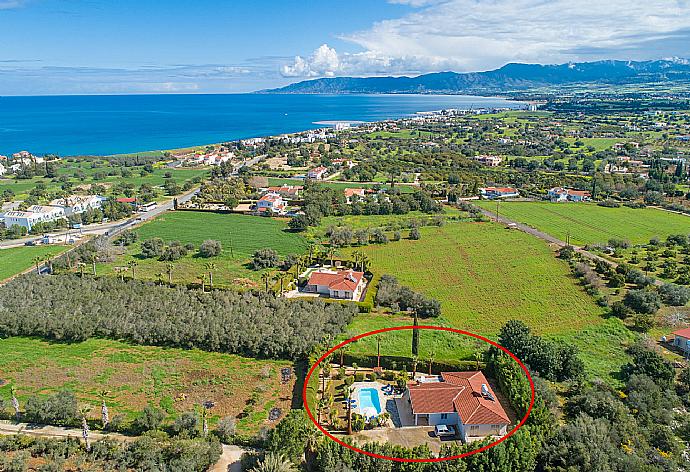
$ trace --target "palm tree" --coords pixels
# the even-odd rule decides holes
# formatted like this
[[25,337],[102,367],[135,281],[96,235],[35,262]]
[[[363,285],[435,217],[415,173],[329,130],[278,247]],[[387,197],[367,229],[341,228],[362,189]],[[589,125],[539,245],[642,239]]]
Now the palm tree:
[[96,263],[98,259],[96,254],[92,254],[90,258],[90,259],[92,266],[92,272],[94,277],[97,275],[96,270]]
[[80,277],[84,278],[84,269],[86,265],[85,263],[81,262],[79,262],[78,265],[80,272]]
[[357,250],[352,253],[355,270],[358,267],[361,261],[364,256],[364,252]]
[[206,270],[208,271],[209,279],[209,287],[212,291],[213,287],[213,271],[215,271],[217,267],[215,263],[213,262],[207,262],[205,265]]
[[168,263],[167,265],[166,263],[166,267],[168,278],[168,284],[171,285],[172,285],[172,274],[175,267],[174,264],[170,263]]
[[162,285],[163,277],[163,273],[160,273],[160,272],[156,274],[157,280],[159,285]]
[[359,367],[357,363],[352,363],[353,373],[354,376],[356,376],[357,372]]
[[429,369],[429,375],[433,374],[432,373],[432,369],[433,363],[435,359],[435,355],[436,355],[434,351],[430,351],[428,355]]
[[80,414],[82,418],[82,436],[85,442],[87,452],[91,450],[91,447],[89,433],[90,432],[87,420],[87,416],[90,411],[90,407],[85,406],[80,409]]
[[115,272],[116,272],[122,281],[124,281],[124,276],[125,272],[129,269],[126,267],[114,267]]
[[361,259],[361,271],[363,272],[367,272],[369,268],[370,264],[370,258],[365,254],[364,253]]
[[309,254],[309,263],[310,265],[313,261],[315,252],[317,251],[317,247],[316,244],[312,243],[313,244],[310,244],[308,248]]
[[202,290],[202,292],[205,291],[205,273],[200,273],[197,277],[197,278],[200,282]]
[[110,421],[109,418],[109,413],[108,408],[106,402],[108,396],[109,396],[110,392],[105,390],[99,391],[99,396],[101,400],[101,417],[103,426],[103,430],[107,428]]
[[337,252],[337,250],[333,247],[329,247],[326,253],[327,257],[329,258],[331,263],[331,267],[335,266],[334,265],[334,259]]
[[131,269],[132,273],[132,279],[135,279],[135,269],[138,264],[136,261],[132,260],[127,263],[128,267]]
[[251,472],[294,472],[296,469],[292,463],[280,453],[268,452],[263,460],[259,461],[257,465],[249,471]]
[[341,368],[344,364],[344,356],[348,349],[349,344],[338,349],[338,352],[340,356],[340,362],[339,364]]
[[265,290],[267,294],[269,291],[269,284],[272,278],[270,273],[266,272],[264,273],[263,273],[261,277],[261,281],[265,284]]
[[14,386],[11,386],[10,390],[11,394],[11,402],[13,407],[15,411],[15,417],[18,422],[20,418],[20,407],[19,402],[16,396],[16,390]]
[[34,265],[35,263],[36,271],[39,275],[40,273],[40,265],[43,260],[40,256],[37,256],[33,258]]
[[277,275],[277,278],[280,284],[280,294],[282,295],[284,291],[284,284],[286,280],[290,278],[290,275],[286,273],[282,272]]
[[307,471],[311,471],[313,468],[314,462],[316,459],[318,447],[323,437],[318,430],[314,427],[310,425],[306,432],[304,453],[305,459],[305,463]]

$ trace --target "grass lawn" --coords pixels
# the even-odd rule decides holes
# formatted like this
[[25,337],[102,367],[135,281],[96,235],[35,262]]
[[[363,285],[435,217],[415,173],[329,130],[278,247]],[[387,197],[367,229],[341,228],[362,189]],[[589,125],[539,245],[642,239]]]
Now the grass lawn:
[[[562,240],[570,233],[571,243],[578,245],[584,245],[590,243],[603,243],[612,238],[628,240],[634,244],[647,243],[651,237],[657,236],[663,239],[670,234],[687,234],[690,229],[690,217],[652,208],[634,209],[625,207],[615,208],[602,207],[595,204],[557,203],[545,202],[502,202],[499,207],[500,215],[527,224]],[[479,205],[491,211],[496,211],[496,202],[480,201]]]
[[[274,407],[282,408],[283,413],[290,409],[293,383],[280,384],[280,368],[291,366],[290,362],[252,359],[226,354],[145,346],[135,346],[111,340],[94,339],[78,343],[56,343],[30,338],[14,337],[0,340],[0,378],[6,382],[0,389],[0,397],[7,400],[11,384],[16,387],[21,405],[32,395],[46,395],[65,389],[73,391],[79,402],[93,405],[91,416],[100,418],[99,392],[105,390],[111,392],[109,402],[111,417],[122,415],[131,419],[149,403],[166,410],[171,418],[182,412],[193,410],[206,400],[213,400],[216,406],[211,410],[213,421],[225,416],[240,416],[237,421],[238,432],[255,433],[261,426],[268,425],[268,411]],[[242,415],[252,394],[258,401]]]
[[[420,241],[404,240],[383,245],[373,245],[361,248],[371,257],[373,271],[396,276],[400,282],[442,302],[442,318],[435,321],[495,339],[504,322],[518,318],[530,326],[534,333],[575,343],[582,351],[589,373],[611,380],[626,360],[620,343],[632,335],[622,324],[618,326],[603,318],[604,311],[586,294],[573,277],[567,264],[555,258],[550,248],[541,241],[521,232],[508,230],[492,223],[449,223],[444,226],[422,228]],[[411,324],[411,320],[373,314],[358,316],[349,328],[353,334],[387,326]],[[450,356],[468,359],[475,348],[470,342],[447,345],[441,340],[432,344],[439,358]],[[409,351],[406,340],[394,341],[405,354]],[[360,346],[366,352],[375,353],[374,344]],[[620,352],[621,356],[599,355],[603,352]],[[610,335],[612,329],[617,335]]]
[[67,246],[50,245],[26,246],[12,248],[0,249],[0,281],[4,280],[17,274],[35,265],[33,261],[36,257],[46,258],[49,256],[54,256],[65,250]]
[[113,263],[99,265],[99,270],[103,273],[113,273],[116,266],[126,266],[132,259],[138,263],[135,270],[137,278],[156,280],[159,273],[167,275],[166,262],[155,259],[146,259],[141,256],[140,243],[156,236],[167,242],[177,240],[183,244],[191,243],[198,247],[206,239],[218,240],[222,243],[223,250],[220,256],[206,259],[198,256],[193,251],[174,263],[173,282],[182,283],[195,283],[199,275],[207,271],[204,266],[208,262],[214,262],[217,267],[214,273],[214,285],[227,287],[247,286],[259,279],[261,272],[252,270],[246,266],[254,252],[259,249],[269,247],[276,250],[281,256],[304,253],[307,243],[301,235],[287,231],[287,221],[263,217],[205,212],[178,211],[168,212],[135,230],[139,236],[139,241],[125,250],[127,252]]

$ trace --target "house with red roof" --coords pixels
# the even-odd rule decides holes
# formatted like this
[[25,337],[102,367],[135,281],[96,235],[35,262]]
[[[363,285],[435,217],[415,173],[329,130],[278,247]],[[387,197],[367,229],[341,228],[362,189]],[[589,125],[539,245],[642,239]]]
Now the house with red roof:
[[327,172],[327,168],[322,166],[320,166],[312,169],[308,171],[307,177],[310,179],[320,180],[324,178],[326,176]]
[[548,191],[548,197],[554,202],[567,202],[565,201],[581,202],[586,201],[591,199],[591,195],[590,192],[566,188],[559,187],[555,187]]
[[280,194],[276,193],[267,193],[258,200],[256,204],[256,211],[258,214],[267,215],[284,214],[287,205]]
[[689,353],[690,351],[690,328],[685,328],[676,331],[672,333],[674,335],[674,339],[672,343],[673,345],[684,352]]
[[402,398],[403,403],[407,402],[411,408],[415,426],[452,425],[456,427],[460,437],[465,441],[476,438],[505,435],[511,422],[484,375],[481,371],[469,371],[467,372],[443,372],[438,376],[422,377],[408,388]]
[[519,193],[518,189],[510,187],[486,187],[479,189],[481,194],[485,198],[492,199],[501,198],[518,197]]
[[336,299],[355,300],[359,300],[366,285],[366,280],[363,272],[348,270],[331,270],[323,269],[312,272],[306,285],[304,291],[310,293],[316,293]]
[[350,204],[352,203],[354,199],[353,197],[364,198],[365,194],[365,189],[363,188],[345,188],[344,193],[346,200],[347,203]]
[[280,195],[285,198],[294,198],[298,197],[300,192],[303,190],[303,186],[284,185],[280,186],[271,186],[266,189],[268,193],[276,193]]

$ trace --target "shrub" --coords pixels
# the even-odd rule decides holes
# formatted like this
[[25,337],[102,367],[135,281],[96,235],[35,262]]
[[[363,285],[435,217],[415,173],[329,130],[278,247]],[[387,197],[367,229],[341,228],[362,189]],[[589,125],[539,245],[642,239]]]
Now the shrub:
[[671,306],[685,306],[690,300],[690,289],[673,283],[667,283],[659,287],[659,293],[664,303]]
[[216,435],[222,442],[229,443],[231,442],[233,437],[236,433],[236,425],[235,418],[231,416],[227,416],[219,420],[214,431]]
[[629,290],[626,294],[623,300],[626,306],[638,313],[654,314],[661,306],[660,298],[658,294],[649,290]]
[[74,424],[78,417],[77,405],[77,401],[73,393],[68,391],[62,391],[45,398],[33,396],[28,399],[25,406],[25,416],[28,421],[45,424],[50,424],[69,425]]
[[166,416],[164,411],[148,404],[139,415],[135,419],[133,423],[134,429],[139,433],[158,430]]
[[206,258],[211,257],[215,257],[221,254],[222,250],[222,246],[220,241],[214,240],[206,240],[199,246],[199,255]]
[[193,412],[185,412],[176,418],[170,429],[176,435],[183,435],[186,437],[196,437],[199,433],[199,420],[198,415]]
[[161,238],[156,237],[143,241],[141,245],[141,252],[144,257],[149,258],[160,257],[163,253],[165,244]]
[[361,382],[364,380],[365,376],[366,375],[362,372],[357,372],[354,377],[354,380],[357,382]]
[[253,256],[252,261],[252,268],[255,270],[260,270],[276,266],[279,262],[279,258],[278,253],[274,250],[270,248],[264,248],[256,251]]
[[418,240],[421,238],[421,234],[418,228],[416,227],[412,227],[409,232],[409,236],[408,236],[410,240]]

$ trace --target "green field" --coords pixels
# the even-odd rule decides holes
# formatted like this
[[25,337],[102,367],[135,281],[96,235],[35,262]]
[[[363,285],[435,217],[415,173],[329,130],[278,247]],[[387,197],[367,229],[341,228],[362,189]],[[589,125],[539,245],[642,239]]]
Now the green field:
[[[324,186],[338,189],[353,188],[371,188],[375,186],[382,188],[389,188],[389,184],[374,184],[370,183],[348,182],[334,180],[332,181],[319,181],[318,183]],[[271,177],[267,179],[270,186],[289,185],[304,185],[304,181],[301,179],[287,178],[279,178]],[[396,183],[395,188],[399,189],[402,193],[411,193],[415,191],[417,187],[409,184],[401,183]]]
[[48,395],[63,389],[72,390],[80,403],[93,405],[91,417],[100,418],[99,392],[106,390],[110,392],[109,403],[111,418],[121,414],[130,420],[149,403],[166,410],[171,418],[182,412],[195,410],[204,400],[213,400],[216,406],[211,410],[214,422],[218,417],[235,416],[243,412],[251,395],[255,394],[259,401],[236,422],[240,433],[256,432],[261,426],[268,425],[267,414],[272,407],[279,407],[285,412],[291,407],[292,383],[280,384],[280,368],[290,366],[290,362],[252,359],[226,354],[146,346],[135,346],[111,340],[93,339],[78,343],[56,343],[30,338],[14,337],[0,340],[0,378],[6,382],[0,389],[0,398],[8,399],[11,384],[16,387],[21,405],[32,395]]
[[[493,223],[449,223],[444,226],[422,228],[420,241],[404,240],[383,245],[373,245],[362,248],[370,256],[374,272],[395,275],[400,282],[441,302],[442,318],[431,322],[449,325],[494,339],[505,322],[512,319],[520,319],[529,325],[536,334],[571,342],[581,348],[589,373],[611,380],[626,358],[620,343],[632,338],[632,334],[617,320],[604,321],[604,312],[574,279],[567,264],[557,259],[549,247],[541,241],[522,232],[507,230]],[[356,333],[394,325],[411,324],[411,320],[387,315],[359,315],[350,327],[350,331]],[[475,348],[467,343],[448,346],[442,339],[435,349],[440,358],[467,358]],[[375,352],[372,342],[368,341],[356,348],[358,353]],[[391,345],[408,350],[407,342],[400,336]],[[600,356],[601,352],[620,352],[620,356]]]
[[[198,177],[206,177],[209,171],[201,169],[179,169],[163,167],[155,167],[153,172],[145,175],[140,175],[141,167],[134,167],[128,168],[133,174],[127,178],[120,175],[106,175],[115,168],[102,163],[97,167],[92,167],[90,160],[80,160],[75,162],[62,164],[57,171],[58,176],[69,176],[68,181],[76,188],[80,187],[86,189],[92,185],[102,185],[107,188],[119,184],[131,184],[137,187],[146,184],[156,187],[161,186],[166,182],[165,173],[170,172],[174,181],[181,185],[186,181]],[[55,192],[60,190],[63,183],[57,179],[53,179],[41,177],[35,177],[30,179],[0,179],[0,192],[9,189],[13,191],[17,199],[26,198],[31,190],[39,183],[44,184],[48,192]],[[77,171],[84,174],[83,180],[73,176]],[[100,172],[102,178],[94,178]]]
[[17,274],[35,265],[34,260],[37,257],[44,259],[50,256],[54,256],[65,250],[66,246],[49,245],[41,246],[26,246],[4,249],[0,249],[0,281],[4,280]]
[[255,250],[268,247],[276,250],[281,256],[304,253],[307,245],[303,237],[299,234],[286,231],[287,226],[285,221],[276,219],[253,216],[204,212],[178,211],[168,212],[134,230],[139,234],[139,242],[127,248],[125,254],[112,263],[100,265],[99,269],[101,273],[113,274],[115,267],[125,267],[130,260],[138,263],[135,269],[136,277],[152,280],[159,279],[158,274],[164,274],[167,280],[167,263],[156,259],[146,259],[141,256],[140,243],[156,236],[167,242],[177,240],[183,244],[192,243],[197,247],[206,239],[219,240],[224,248],[220,256],[206,259],[198,256],[193,252],[174,262],[173,282],[189,284],[197,282],[198,276],[206,271],[204,266],[208,262],[214,262],[217,267],[214,273],[214,286],[234,287],[241,286],[251,286],[259,279],[261,272],[251,270],[246,266]]
[[[651,237],[657,236],[663,239],[668,235],[677,233],[684,234],[690,233],[690,217],[652,208],[634,209],[625,207],[615,208],[602,207],[595,204],[536,202],[501,202],[499,209],[501,216],[527,224],[564,241],[569,233],[571,243],[578,245],[593,243],[604,243],[612,238],[628,240],[634,244],[647,243]],[[479,205],[491,211],[496,212],[496,202],[480,201]]]

